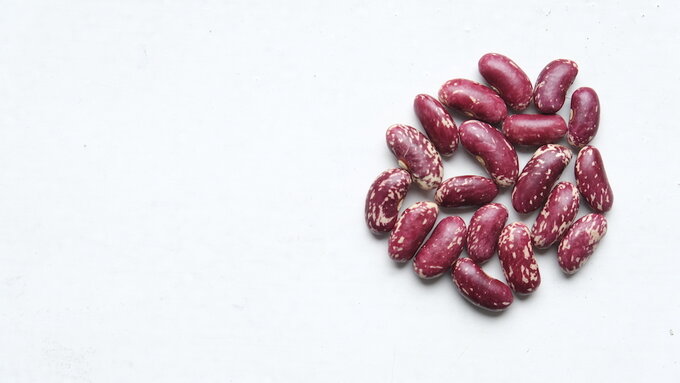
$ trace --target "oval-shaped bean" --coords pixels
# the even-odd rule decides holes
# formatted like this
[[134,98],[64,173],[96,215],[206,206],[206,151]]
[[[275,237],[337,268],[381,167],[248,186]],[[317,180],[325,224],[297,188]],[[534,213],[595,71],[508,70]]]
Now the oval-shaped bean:
[[491,89],[479,83],[464,79],[454,79],[446,82],[439,90],[439,100],[447,107],[461,111],[470,117],[490,123],[495,124],[501,122],[507,115],[507,108],[502,98],[495,92]]
[[607,220],[602,214],[592,213],[582,217],[571,226],[561,241],[558,250],[558,262],[563,271],[568,274],[572,274],[579,270],[587,261],[596,248],[599,242],[607,232]]
[[499,203],[490,203],[479,208],[473,215],[470,221],[467,233],[467,254],[476,264],[481,264],[487,261],[492,257],[496,250],[499,236],[504,227],[508,217],[508,211],[506,207]]
[[599,99],[596,93],[592,88],[586,87],[578,88],[572,95],[571,100],[571,107],[567,137],[567,141],[573,146],[582,147],[590,142],[596,134],[598,129],[600,117],[600,110]]
[[559,59],[551,62],[542,70],[538,77],[534,91],[534,102],[537,108],[541,113],[552,114],[560,110],[564,103],[566,96],[566,92],[573,82],[578,72],[578,67],[576,63],[570,60],[563,59]]
[[531,81],[524,71],[514,62],[506,56],[495,53],[488,53],[481,57],[478,63],[478,68],[480,73],[493,89],[497,91],[503,100],[513,109],[520,111],[526,109],[531,101],[533,89]]
[[381,173],[372,184],[367,194],[365,205],[365,220],[370,231],[377,234],[391,231],[396,223],[400,207],[411,183],[411,175],[405,170],[396,168],[394,169],[389,169]]
[[452,177],[443,182],[436,191],[434,198],[436,203],[443,207],[452,207],[475,206],[483,205],[492,201],[498,193],[498,188],[494,182],[490,179],[485,177],[472,175]]
[[418,276],[425,279],[435,278],[443,274],[450,269],[452,265],[459,256],[465,246],[466,226],[462,218],[455,216],[451,216],[443,219],[435,228],[431,235],[416,255],[414,260],[413,267]]
[[525,166],[517,180],[512,192],[511,196],[513,208],[520,213],[528,213],[540,208],[545,202],[551,189],[570,161],[572,157],[572,152],[567,148],[563,146],[554,144],[547,144],[539,148]]
[[431,96],[424,94],[420,94],[415,97],[414,104],[415,113],[420,122],[435,148],[443,156],[451,156],[457,149],[459,138],[458,128],[455,122],[446,109],[438,100]]
[[515,222],[505,227],[501,233],[499,239],[498,250],[500,262],[508,285],[518,294],[528,294],[534,291],[540,285],[541,279],[540,274],[533,250],[530,232],[527,226],[520,222]]
[[487,124],[479,121],[469,120],[460,125],[460,135],[461,143],[469,153],[475,157],[478,161],[486,170],[494,181],[500,186],[511,186],[515,181],[519,172],[518,157],[516,152],[512,146],[498,130]]
[[532,227],[532,243],[537,248],[547,248],[558,241],[561,236],[573,222],[579,210],[579,195],[576,186],[569,182],[559,182],[553,189],[549,195],[547,201],[536,219]]
[[400,167],[409,171],[417,185],[424,190],[430,190],[438,187],[441,182],[443,173],[443,164],[440,156],[426,136],[411,126],[397,124],[390,126],[387,130],[386,135],[387,145],[397,159]]
[[388,242],[388,250],[390,258],[398,262],[406,262],[412,258],[432,228],[436,220],[439,211],[437,205],[431,202],[417,202],[405,210],[399,217],[393,230],[390,235]]
[[562,138],[567,131],[567,124],[561,116],[557,115],[527,114],[518,114],[509,116],[503,121],[502,130],[505,136],[510,143],[517,145],[542,145],[555,142]]
[[585,146],[579,152],[576,159],[575,172],[576,183],[579,191],[591,208],[598,213],[603,213],[609,211],[613,204],[614,198],[603,163],[601,155],[598,149],[592,146]]
[[498,279],[493,278],[484,272],[481,267],[468,258],[459,258],[456,262],[452,270],[452,279],[459,291],[468,301],[477,306],[492,311],[499,311],[507,309],[513,301],[514,297],[510,288]]

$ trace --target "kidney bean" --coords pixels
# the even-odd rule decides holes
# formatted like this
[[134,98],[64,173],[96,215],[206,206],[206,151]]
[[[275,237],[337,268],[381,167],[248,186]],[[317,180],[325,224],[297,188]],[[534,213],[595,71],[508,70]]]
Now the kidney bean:
[[560,182],[554,187],[541,211],[537,217],[532,227],[532,241],[534,246],[538,248],[548,248],[557,241],[573,222],[579,210],[579,195],[576,186],[568,182]]
[[571,226],[561,241],[558,248],[558,262],[563,271],[568,274],[572,274],[579,270],[587,261],[594,251],[600,241],[607,232],[607,222],[605,217],[600,214],[592,213],[582,217]]
[[459,139],[459,132],[454,120],[443,105],[435,98],[425,94],[420,94],[415,97],[414,104],[414,108],[416,115],[435,148],[443,156],[447,157],[453,155],[457,148]]
[[464,79],[454,79],[446,82],[439,90],[439,100],[447,107],[461,111],[470,117],[493,124],[501,122],[507,115],[507,108],[504,102],[496,92],[489,88],[476,82]]
[[506,207],[499,203],[490,203],[479,208],[473,215],[470,221],[467,233],[467,254],[476,264],[481,264],[489,260],[493,255],[496,250],[499,236],[508,218],[508,211]]
[[598,213],[603,213],[609,211],[612,207],[614,198],[603,163],[601,155],[598,149],[592,146],[585,146],[579,152],[576,160],[575,173],[576,183],[579,191],[591,208]]
[[418,276],[425,279],[434,278],[440,276],[448,270],[459,256],[465,246],[466,226],[462,218],[455,216],[451,216],[443,219],[435,228],[431,235],[416,255],[414,260],[413,267]]
[[542,145],[555,142],[562,138],[567,131],[567,125],[562,117],[558,115],[524,114],[518,114],[509,116],[503,121],[502,130],[505,136],[510,143],[517,145]]
[[525,166],[517,180],[512,192],[511,198],[514,209],[520,213],[528,213],[540,208],[545,202],[552,187],[560,176],[572,157],[572,152],[567,148],[563,146],[554,144],[547,144],[539,148]]
[[532,246],[530,232],[527,226],[520,222],[515,222],[505,227],[500,235],[498,247],[499,257],[504,274],[509,286],[518,294],[528,294],[534,291],[540,285],[541,279],[540,274]]
[[411,175],[405,170],[396,168],[394,169],[389,169],[381,173],[372,184],[367,194],[365,205],[365,219],[370,231],[377,234],[391,231],[396,222],[401,204],[406,195],[411,182]]
[[552,114],[560,110],[564,103],[566,96],[566,92],[573,82],[578,72],[578,67],[576,63],[570,60],[563,59],[559,59],[551,62],[544,68],[537,79],[534,91],[534,102],[537,108],[541,113]]
[[498,193],[498,187],[491,179],[480,176],[472,175],[449,178],[443,182],[436,191],[434,198],[436,203],[443,207],[451,207],[474,206],[483,205],[492,201]]
[[411,126],[403,125],[392,125],[387,130],[386,135],[387,145],[397,159],[400,167],[409,171],[417,185],[424,190],[430,190],[438,187],[442,180],[443,166],[441,158],[430,141],[428,140],[426,136]]
[[497,279],[491,277],[483,271],[481,267],[468,258],[459,258],[456,262],[452,270],[452,278],[459,291],[468,301],[477,306],[492,311],[499,311],[507,309],[514,300],[511,289],[505,284]]
[[460,135],[461,143],[470,154],[474,156],[485,169],[499,186],[511,186],[515,181],[519,171],[517,154],[512,146],[498,130],[487,124],[479,121],[469,120],[460,125]]
[[495,53],[488,53],[481,57],[478,63],[478,68],[480,73],[493,89],[497,91],[503,100],[512,108],[519,111],[526,109],[531,101],[533,88],[530,79],[526,74],[517,64],[507,57],[503,55]]
[[436,220],[439,211],[437,205],[431,202],[417,202],[405,210],[399,217],[393,230],[390,235],[388,242],[389,257],[398,262],[406,262],[412,258],[433,226]]
[[600,108],[598,96],[592,88],[583,87],[578,89],[572,94],[571,103],[571,108],[567,138],[567,140],[572,146],[582,147],[590,142],[596,134],[598,129],[600,117]]

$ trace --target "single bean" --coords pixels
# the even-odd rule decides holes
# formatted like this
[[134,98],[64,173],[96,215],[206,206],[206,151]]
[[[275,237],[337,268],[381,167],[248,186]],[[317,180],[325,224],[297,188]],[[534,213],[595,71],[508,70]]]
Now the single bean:
[[567,125],[562,117],[558,115],[526,114],[518,114],[509,116],[503,121],[502,130],[505,136],[510,143],[517,145],[542,145],[555,142],[562,138],[567,131]]
[[399,217],[393,230],[390,235],[388,242],[388,250],[390,258],[398,262],[406,262],[412,258],[432,228],[436,220],[439,211],[437,205],[431,202],[417,202],[405,210]]
[[567,148],[563,146],[554,144],[548,144],[539,148],[525,166],[517,180],[512,192],[511,198],[514,209],[520,213],[529,213],[542,207],[545,202],[552,187],[568,164],[572,157],[572,152]]
[[534,291],[540,285],[541,279],[538,265],[535,258],[531,240],[531,235],[527,226],[520,222],[515,222],[505,227],[501,233],[499,239],[498,249],[500,262],[508,285],[518,294],[528,294]]
[[428,190],[435,189],[441,183],[443,171],[443,164],[440,156],[426,136],[411,126],[403,125],[392,125],[387,130],[386,135],[387,145],[397,159],[400,167],[409,171],[417,185],[424,190]]
[[459,258],[452,269],[452,279],[459,291],[468,301],[477,306],[492,311],[499,311],[507,309],[514,300],[511,289],[505,284],[499,280],[491,277],[483,271],[481,267],[468,258]]
[[571,107],[567,137],[567,141],[573,146],[582,147],[589,143],[597,133],[600,119],[600,110],[599,99],[596,93],[592,88],[583,87],[578,89],[572,94],[571,101]]
[[462,218],[455,216],[451,216],[445,218],[437,224],[431,235],[417,253],[414,260],[413,266],[414,270],[419,277],[426,279],[434,278],[443,274],[450,269],[452,265],[459,256],[465,246],[466,228],[465,223]]
[[381,173],[372,184],[367,194],[365,205],[365,219],[370,231],[377,234],[391,231],[396,223],[400,207],[411,183],[411,175],[405,170],[396,168],[394,169],[389,169]]
[[589,145],[582,148],[579,152],[576,159],[575,172],[576,183],[579,191],[591,208],[598,213],[603,213],[609,211],[613,205],[614,197],[604,166],[600,152],[597,148]]
[[444,106],[438,100],[431,96],[424,94],[420,94],[415,97],[414,104],[415,113],[420,122],[435,148],[443,156],[448,157],[454,154],[458,146],[459,138],[459,134],[457,125]]
[[496,92],[489,88],[476,82],[464,79],[454,79],[446,82],[439,90],[439,100],[445,105],[450,108],[458,110],[472,118],[495,124],[501,122],[507,115],[507,108],[504,102]]
[[600,241],[605,235],[607,231],[607,219],[601,214],[592,213],[582,217],[571,226],[561,241],[558,250],[558,262],[563,271],[568,274],[572,274],[579,270],[587,261],[593,253]]
[[504,101],[512,108],[518,111],[526,109],[531,101],[533,88],[530,79],[526,74],[517,64],[507,57],[503,55],[495,53],[488,53],[481,57],[478,63],[478,68],[480,73],[489,84],[492,89],[496,90]]
[[517,154],[512,146],[498,130],[483,122],[473,120],[469,120],[460,125],[460,133],[461,143],[469,153],[475,157],[499,186],[511,186],[515,181],[519,171]]
[[492,257],[496,250],[499,236],[504,227],[508,217],[508,211],[506,207],[499,203],[490,203],[479,208],[473,215],[470,221],[467,234],[467,254],[476,264],[481,264],[487,261]]
[[534,247],[543,249],[547,248],[558,241],[574,220],[579,210],[579,194],[576,186],[569,182],[559,182],[553,189],[549,195],[547,201],[538,215],[532,227],[532,240]]
[[547,114],[553,114],[560,110],[564,103],[566,96],[566,92],[573,82],[578,72],[578,67],[576,63],[570,60],[563,59],[559,59],[551,62],[542,70],[538,77],[534,91],[534,102],[539,112]]
[[492,201],[498,193],[498,188],[494,182],[490,179],[485,177],[472,175],[452,177],[443,182],[436,191],[434,198],[436,203],[443,207],[452,207],[475,206],[483,205]]

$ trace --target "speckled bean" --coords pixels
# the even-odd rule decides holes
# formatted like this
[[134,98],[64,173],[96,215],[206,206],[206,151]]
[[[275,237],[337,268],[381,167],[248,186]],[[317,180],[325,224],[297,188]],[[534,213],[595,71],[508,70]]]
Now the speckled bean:
[[561,116],[557,115],[527,114],[517,114],[509,116],[503,121],[502,130],[508,141],[516,145],[542,145],[555,142],[562,138],[567,131],[567,124]]
[[600,214],[592,213],[582,217],[571,226],[561,241],[558,250],[558,262],[563,271],[568,274],[572,274],[579,270],[587,261],[594,251],[600,241],[607,232],[607,222],[605,217]]
[[420,122],[435,148],[443,156],[447,157],[453,155],[457,148],[459,140],[459,134],[457,125],[444,106],[437,100],[433,97],[425,94],[420,94],[415,97],[414,104],[415,113]]
[[452,207],[475,206],[483,205],[492,201],[498,193],[498,188],[494,182],[490,179],[485,177],[472,175],[452,177],[443,182],[436,191],[434,198],[436,203],[443,207]]
[[438,187],[442,180],[443,168],[441,157],[427,137],[413,127],[405,125],[392,125],[387,130],[386,135],[387,145],[397,159],[400,167],[409,171],[417,185],[424,190],[430,190]]
[[470,221],[467,234],[467,254],[476,264],[481,264],[487,261],[492,257],[496,250],[499,236],[508,218],[508,211],[506,207],[499,203],[490,203],[478,209],[473,215]]
[[534,256],[530,232],[527,226],[520,222],[515,222],[505,227],[501,233],[499,239],[498,249],[500,262],[508,285],[518,294],[528,294],[534,291],[540,285],[541,279],[538,265]]
[[578,72],[578,67],[576,63],[570,60],[563,59],[559,59],[551,62],[542,70],[538,77],[534,91],[534,102],[537,108],[541,113],[552,114],[560,110],[564,103],[566,96],[566,92],[573,82]]
[[365,205],[365,220],[370,231],[377,234],[391,231],[397,220],[400,207],[411,183],[411,175],[405,170],[396,168],[394,169],[389,169],[381,173],[372,184],[367,194]]
[[553,189],[549,195],[547,201],[538,215],[532,227],[532,243],[537,248],[547,248],[558,241],[561,236],[573,222],[579,210],[579,195],[576,186],[569,182],[559,182]]
[[491,89],[479,83],[464,79],[454,79],[446,82],[439,90],[439,100],[445,105],[449,107],[460,111],[472,118],[495,124],[501,122],[507,115],[507,108],[502,98],[495,92]]
[[468,301],[477,306],[492,311],[499,311],[507,309],[512,303],[514,298],[511,289],[501,281],[490,276],[483,271],[481,267],[468,258],[459,258],[456,262],[452,270],[452,279],[459,291]]
[[520,213],[528,213],[540,208],[545,202],[552,187],[572,158],[572,152],[567,148],[563,146],[554,144],[548,144],[539,148],[525,166],[517,180],[512,192],[511,196],[513,208]]
[[579,191],[591,208],[598,213],[603,213],[609,211],[613,204],[614,198],[603,163],[601,155],[598,149],[592,146],[585,146],[579,152],[576,159],[575,172],[576,183]]
[[390,258],[398,262],[406,262],[412,258],[432,228],[436,220],[439,210],[436,204],[429,202],[417,202],[405,210],[399,217],[393,230],[390,235],[388,242],[388,250]]
[[459,256],[465,246],[466,228],[464,220],[456,216],[451,216],[445,218],[437,224],[431,235],[416,255],[414,260],[413,267],[418,276],[425,279],[435,278],[445,273],[452,265]]
[[481,57],[478,63],[478,68],[480,73],[493,89],[497,91],[503,100],[512,108],[519,111],[526,109],[531,101],[533,88],[530,79],[526,74],[517,64],[507,57],[503,55],[495,53],[488,53]]
[[567,137],[567,141],[573,146],[582,147],[590,142],[597,133],[600,119],[600,110],[599,99],[596,93],[592,88],[583,87],[578,89],[572,94],[571,101],[571,107]]
[[518,157],[516,152],[512,146],[498,130],[487,124],[479,121],[469,120],[460,125],[460,135],[461,143],[469,153],[475,157],[499,186],[511,186],[515,181],[519,172],[518,163]]

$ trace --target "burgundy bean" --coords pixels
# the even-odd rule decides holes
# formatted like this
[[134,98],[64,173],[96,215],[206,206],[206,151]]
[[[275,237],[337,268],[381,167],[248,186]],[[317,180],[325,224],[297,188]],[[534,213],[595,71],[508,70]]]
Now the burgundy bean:
[[567,148],[563,146],[554,144],[549,144],[540,147],[534,154],[525,166],[517,180],[512,192],[511,196],[513,208],[520,213],[528,213],[540,208],[545,202],[552,187],[572,158],[572,152]]
[[405,210],[399,217],[393,230],[390,235],[388,242],[389,257],[398,262],[406,262],[412,258],[433,226],[436,220],[439,211],[437,205],[431,202],[417,202]]
[[566,92],[573,82],[578,72],[578,67],[576,63],[570,60],[563,59],[559,59],[551,62],[544,68],[537,79],[534,91],[534,102],[537,108],[541,113],[552,114],[560,110],[564,103],[566,96]]
[[496,250],[499,236],[508,218],[508,211],[506,207],[499,203],[490,203],[478,209],[471,218],[467,233],[467,254],[476,264],[481,264],[487,261],[492,257]]
[[387,145],[398,160],[399,166],[409,171],[417,185],[424,190],[428,190],[435,189],[441,183],[443,171],[443,166],[441,158],[430,141],[428,140],[426,136],[411,126],[403,125],[392,125],[387,130],[386,135]]
[[603,213],[609,211],[612,206],[614,198],[603,163],[601,155],[598,149],[592,146],[585,146],[579,152],[576,159],[575,172],[576,183],[579,191],[591,208],[598,213]]
[[526,109],[531,101],[533,88],[530,79],[526,74],[517,64],[507,57],[503,55],[495,53],[489,53],[481,57],[478,63],[479,72],[494,90],[496,90],[504,101],[512,108],[519,111]]
[[477,306],[486,309],[494,311],[506,310],[514,300],[511,289],[505,284],[497,279],[491,277],[483,271],[481,267],[468,258],[459,258],[456,262],[452,270],[452,278],[459,291],[468,301]]
[[559,182],[553,189],[532,227],[532,237],[533,245],[537,248],[547,248],[558,241],[559,239],[572,223],[579,210],[579,195],[576,186],[569,182]]
[[470,117],[490,123],[495,124],[501,122],[507,115],[507,108],[504,102],[496,92],[489,88],[476,82],[464,79],[455,79],[447,81],[440,89],[439,94],[439,99],[442,103],[450,108],[461,111]]
[[411,175],[405,170],[396,168],[387,170],[381,173],[372,184],[367,194],[365,205],[365,219],[370,231],[377,234],[391,231],[397,220],[400,207],[411,183]]
[[434,198],[436,203],[443,207],[477,206],[486,204],[492,201],[498,193],[498,187],[491,179],[480,176],[472,175],[460,176],[450,178],[444,181],[435,192]]
[[443,156],[447,157],[453,155],[457,148],[459,139],[459,132],[455,122],[446,109],[438,100],[431,96],[424,94],[420,94],[415,97],[414,104],[414,108],[416,115],[435,148]]
[[534,291],[540,285],[541,279],[540,274],[532,246],[530,232],[527,226],[520,222],[515,222],[505,227],[501,233],[499,240],[498,249],[500,262],[508,285],[518,294],[528,294]]
[[413,265],[414,270],[419,277],[426,279],[438,277],[446,272],[452,265],[459,256],[465,246],[466,226],[462,218],[455,216],[451,216],[443,219],[435,228],[431,235],[416,255]]
[[572,94],[571,103],[571,108],[567,138],[568,142],[573,146],[582,147],[590,142],[597,133],[600,119],[600,109],[598,96],[592,88],[584,87],[578,89]]
[[571,226],[560,243],[558,250],[558,262],[563,271],[568,274],[572,274],[579,270],[587,261],[596,248],[599,242],[605,235],[607,231],[607,222],[605,217],[600,214],[592,213],[582,217]]
[[509,116],[503,121],[502,130],[508,141],[516,145],[542,145],[555,142],[562,138],[567,131],[567,125],[562,117],[558,115],[526,114],[517,114]]
[[461,143],[470,154],[474,156],[490,175],[499,186],[511,186],[515,181],[519,171],[517,154],[512,146],[498,130],[487,124],[479,121],[469,120],[460,125],[460,135]]

